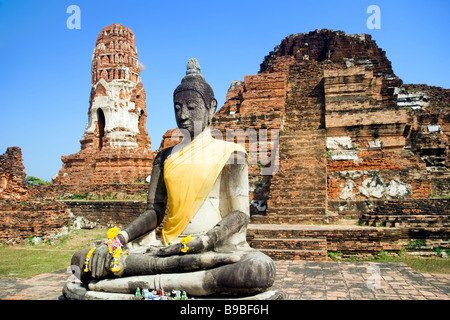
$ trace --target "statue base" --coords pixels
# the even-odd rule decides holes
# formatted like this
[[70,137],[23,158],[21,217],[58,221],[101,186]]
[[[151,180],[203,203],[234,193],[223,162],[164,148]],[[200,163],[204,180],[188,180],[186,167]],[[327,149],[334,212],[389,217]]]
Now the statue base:
[[[129,293],[118,293],[89,290],[87,283],[75,282],[66,282],[62,292],[66,300],[144,300],[144,296],[135,296],[135,294]],[[286,296],[283,290],[268,290],[257,294],[242,296],[211,296],[189,297],[189,300],[284,300]],[[170,297],[169,296],[168,300],[176,300]]]

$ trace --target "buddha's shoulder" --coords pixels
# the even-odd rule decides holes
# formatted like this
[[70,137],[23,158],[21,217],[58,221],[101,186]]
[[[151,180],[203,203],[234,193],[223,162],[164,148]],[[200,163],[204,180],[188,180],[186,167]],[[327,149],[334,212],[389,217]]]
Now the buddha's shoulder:
[[215,142],[219,144],[221,144],[229,150],[246,154],[247,153],[244,147],[241,145],[230,141],[222,140],[215,139]]
[[153,165],[160,165],[164,164],[165,160],[171,155],[175,146],[170,146],[172,147],[169,147],[159,151],[156,155],[154,160]]
[[243,146],[239,144],[232,142],[221,140],[217,140],[224,145],[224,149],[228,150],[229,158],[227,162],[228,165],[237,164],[246,164],[248,159],[247,152]]

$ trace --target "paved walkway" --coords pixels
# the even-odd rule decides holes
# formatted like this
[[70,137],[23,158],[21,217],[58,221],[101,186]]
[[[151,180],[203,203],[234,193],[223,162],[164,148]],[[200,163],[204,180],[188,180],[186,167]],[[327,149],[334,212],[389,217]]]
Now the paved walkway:
[[283,289],[287,295],[287,299],[306,300],[450,300],[450,274],[441,275],[427,274],[421,274],[404,264],[400,263],[341,262],[318,262],[296,261],[277,261],[277,276],[274,286]]
[[[277,273],[274,289],[281,289],[285,291],[288,299],[297,300],[436,300],[450,300],[450,275],[420,274],[404,264],[394,263],[344,262],[275,261]],[[54,300],[63,299],[61,292],[64,283],[69,280],[70,275],[65,269],[51,273],[38,275],[29,279],[6,278],[0,278],[0,299],[9,300]]]

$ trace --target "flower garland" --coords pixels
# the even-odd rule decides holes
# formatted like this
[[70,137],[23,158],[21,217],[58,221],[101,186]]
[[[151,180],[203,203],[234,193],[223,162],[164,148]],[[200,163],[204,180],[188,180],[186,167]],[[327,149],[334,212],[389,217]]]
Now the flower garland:
[[185,245],[193,239],[193,237],[192,236],[188,236],[180,239],[181,244],[183,244],[183,249],[181,249],[181,252],[186,253],[189,249],[189,247]]
[[[108,252],[112,255],[113,259],[113,266],[111,269],[112,272],[116,272],[120,271],[120,267],[118,266],[119,258],[122,253],[122,249],[123,245],[118,238],[119,230],[116,226],[108,230],[107,235],[108,239],[104,242],[108,247]],[[96,248],[94,246],[89,252],[86,257],[85,263],[85,267],[84,272],[89,272],[89,261],[92,255]],[[124,250],[123,254],[127,255],[128,253]]]
[[89,251],[87,255],[84,263],[85,265],[84,272],[88,272],[89,270],[89,261],[92,255],[96,248],[95,247],[93,248]]
[[[109,253],[112,254],[113,260],[113,266],[111,269],[112,272],[116,272],[120,271],[120,267],[118,266],[119,260],[119,258],[122,253],[122,249],[123,245],[118,238],[119,230],[117,227],[112,227],[114,228],[109,229],[107,233],[107,235],[108,239],[104,242],[108,247]],[[126,250],[123,254],[127,254]]]

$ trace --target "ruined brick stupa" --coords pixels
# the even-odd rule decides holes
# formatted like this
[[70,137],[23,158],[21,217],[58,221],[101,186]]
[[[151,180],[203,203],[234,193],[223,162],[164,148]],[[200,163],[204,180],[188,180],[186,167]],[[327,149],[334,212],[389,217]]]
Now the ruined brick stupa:
[[146,130],[146,120],[147,116],[145,99],[146,95],[140,77],[140,68],[134,33],[129,29],[117,23],[104,28],[98,36],[92,59],[92,85],[88,115],[88,120],[81,142],[81,149],[78,153],[62,157],[63,167],[52,181],[56,184],[73,185],[85,184],[132,183],[144,181],[150,174],[154,154],[151,149],[150,139]]

